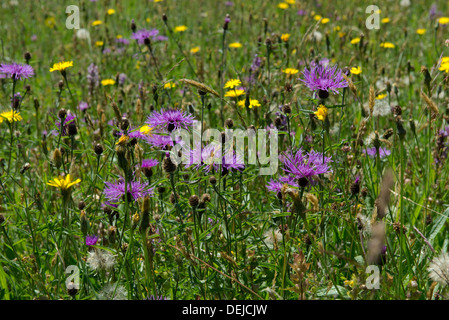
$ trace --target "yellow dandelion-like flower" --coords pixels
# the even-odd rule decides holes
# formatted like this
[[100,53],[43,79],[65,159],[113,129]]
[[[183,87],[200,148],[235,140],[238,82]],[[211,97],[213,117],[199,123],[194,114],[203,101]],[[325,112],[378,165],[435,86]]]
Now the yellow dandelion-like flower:
[[103,22],[100,20],[97,20],[93,21],[91,25],[93,26],[97,26],[102,24]]
[[55,63],[51,69],[50,67],[50,72],[57,71],[64,71],[68,68],[73,66],[73,61],[67,61],[63,62]]
[[242,44],[238,42],[236,42],[229,44],[229,47],[232,48],[241,48],[242,46]]
[[116,145],[125,145],[129,139],[129,137],[128,136],[123,134],[116,143]]
[[319,105],[319,106],[316,112],[313,113],[317,116],[317,117],[319,120],[324,121],[328,114],[328,109],[323,105]]
[[114,85],[116,84],[114,83],[116,83],[114,79],[105,79],[101,81],[101,83],[103,86]]
[[352,39],[350,43],[352,44],[356,44],[360,42],[362,40],[358,37],[353,39]]
[[56,23],[55,18],[52,16],[51,16],[45,19],[45,25],[50,28],[54,28],[54,27]]
[[174,32],[183,32],[187,30],[187,26],[183,25],[179,25],[181,26],[176,26],[174,30]]
[[347,34],[344,32],[339,32],[338,35],[341,39],[342,38]]
[[104,44],[104,42],[102,41],[96,41],[95,45],[99,47],[103,46]]
[[326,24],[331,20],[328,18],[323,18],[321,21],[322,24]]
[[386,92],[385,94],[380,94],[375,97],[375,99],[380,100],[381,100],[387,97],[387,96]]
[[[260,107],[261,105],[259,101],[255,99],[250,99],[248,108],[251,109],[254,107]],[[246,103],[246,100],[239,100],[237,104],[238,106],[244,108]]]
[[284,10],[289,8],[289,5],[286,3],[282,2],[278,4],[277,7]]
[[281,40],[284,42],[288,42],[290,37],[290,34],[286,33],[281,35]]
[[388,23],[390,22],[390,20],[388,17],[386,18],[381,19],[381,23],[385,23],[383,24]]
[[177,85],[174,83],[168,82],[164,84],[164,88],[166,89],[170,89],[175,87]]
[[442,17],[438,19],[438,23],[444,25],[445,25],[449,23],[449,17]]
[[341,29],[341,27],[340,26],[336,26],[332,29],[335,31],[340,31]]
[[71,175],[69,174],[68,173],[65,177],[61,176],[57,178],[55,178],[46,183],[51,186],[53,186],[58,188],[62,191],[66,191],[70,189],[72,186],[81,182],[81,179],[78,179],[74,181],[71,180]]
[[385,43],[381,43],[380,46],[380,47],[387,48],[395,48],[395,45],[393,43],[387,42],[383,42]]
[[225,88],[230,88],[232,89],[236,87],[241,85],[241,81],[238,79],[232,79],[228,81],[227,81],[224,87]]
[[13,110],[5,112],[4,112],[0,114],[0,123],[2,123],[4,119],[5,119],[11,123],[14,122],[21,121],[22,119],[21,115],[20,117],[20,112],[17,112]]
[[242,95],[246,92],[243,90],[240,89],[236,90],[231,90],[225,93],[227,94],[223,95],[226,97],[237,97]]
[[350,69],[351,74],[353,74],[357,75],[363,72],[362,71],[362,70],[360,66],[356,66],[358,67],[354,67]]
[[118,35],[117,34],[116,39],[121,39],[124,37],[122,35]]
[[295,4],[295,0],[285,0],[286,3],[293,5]]
[[444,72],[449,73],[449,62],[442,62],[439,69],[441,71],[446,71]]
[[146,18],[146,22],[149,23],[151,22],[151,18],[147,17],[149,18]]
[[190,53],[194,54],[199,52],[200,51],[200,47],[198,46],[194,47],[190,50]]
[[152,132],[154,128],[147,125],[142,126],[139,130],[142,133],[146,135],[152,135]]
[[287,68],[281,71],[286,74],[291,75],[295,74],[299,72],[299,70],[294,68]]
[[426,29],[422,28],[421,29],[417,29],[416,32],[418,35],[424,35],[426,33]]
[[315,15],[314,18],[314,20],[318,21],[323,17],[320,15]]
[[107,12],[108,15],[112,15],[116,13],[117,12],[113,9],[108,9]]

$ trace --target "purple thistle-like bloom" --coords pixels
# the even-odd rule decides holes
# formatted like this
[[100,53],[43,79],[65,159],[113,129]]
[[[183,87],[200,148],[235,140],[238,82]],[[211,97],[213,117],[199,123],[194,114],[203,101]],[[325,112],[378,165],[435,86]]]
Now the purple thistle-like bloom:
[[187,129],[193,124],[194,117],[188,113],[177,110],[171,109],[173,110],[168,110],[154,111],[147,119],[146,123],[152,127],[161,127],[171,132],[176,129],[182,128]]
[[327,65],[317,66],[318,65],[312,66],[310,70],[306,68],[302,73],[305,79],[297,79],[305,83],[308,88],[313,91],[319,90],[328,92],[331,91],[335,94],[339,93],[337,89],[347,87],[348,84],[342,75],[342,71],[338,69],[336,64],[333,68]]
[[34,70],[31,66],[26,64],[22,65],[22,64],[13,63],[11,64],[0,64],[0,73],[5,74],[6,76],[15,80],[20,80],[32,77],[34,74]]
[[89,106],[87,102],[81,101],[78,106],[78,108],[80,111],[84,111],[89,108]]
[[138,43],[140,44],[144,44],[144,40],[148,38],[150,38],[154,40],[159,33],[159,30],[155,29],[149,30],[145,29],[141,29],[132,34],[131,38],[137,40]]
[[[128,200],[134,199],[135,201],[140,198],[147,196],[152,195],[155,189],[149,187],[148,183],[142,183],[138,181],[132,181],[128,183],[126,191],[128,195]],[[122,176],[119,180],[114,183],[110,182],[105,182],[106,187],[104,190],[105,197],[110,201],[114,201],[115,202],[119,201],[124,197],[125,193],[125,182]]]
[[[62,133],[61,131],[62,136],[67,136],[68,134],[68,126],[71,122],[75,121],[76,116],[69,111],[71,110],[69,110],[64,120],[62,127]],[[57,132],[56,130],[53,130],[53,134],[56,135],[58,135],[58,133],[61,129],[61,122],[59,118],[55,120],[55,124],[57,128]]]
[[97,243],[98,239],[99,238],[94,235],[91,236],[87,235],[85,241],[87,246],[95,245]]
[[127,78],[126,74],[122,73],[120,75],[119,73],[118,81],[119,85],[123,85],[125,82]]
[[[383,147],[380,147],[379,150],[379,157],[382,158],[383,158],[390,155],[391,153],[391,151]],[[362,151],[370,156],[370,157],[375,158],[376,156],[376,149],[374,146],[373,148],[369,148],[365,150]]]
[[127,39],[125,38],[121,38],[119,39],[115,39],[115,42],[118,43],[125,45],[129,45],[130,43],[131,42]]
[[306,154],[304,154],[303,150],[299,149],[294,155],[292,152],[282,155],[280,159],[284,166],[283,169],[289,176],[293,178],[297,181],[302,181],[306,186],[308,182],[312,182],[311,178],[316,175],[322,174],[332,171],[328,164],[333,161],[328,157],[323,158],[323,154],[312,150]]
[[159,161],[155,159],[144,159],[142,162],[142,163],[141,167],[144,168],[150,168],[158,165],[159,163]]

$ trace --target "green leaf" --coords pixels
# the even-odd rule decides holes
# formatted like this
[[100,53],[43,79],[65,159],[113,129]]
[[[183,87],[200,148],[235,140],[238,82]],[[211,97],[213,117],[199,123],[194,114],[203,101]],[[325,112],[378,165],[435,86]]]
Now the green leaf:
[[429,242],[433,245],[432,246],[434,245],[434,240],[443,227],[449,215],[449,208],[448,208],[442,213],[444,214],[439,215],[432,226],[432,229],[430,230],[430,234],[428,238]]

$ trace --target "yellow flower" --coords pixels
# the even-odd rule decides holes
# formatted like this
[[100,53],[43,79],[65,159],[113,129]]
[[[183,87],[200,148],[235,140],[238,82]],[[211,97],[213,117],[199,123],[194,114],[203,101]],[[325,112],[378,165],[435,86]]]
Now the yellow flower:
[[103,22],[101,20],[97,20],[91,23],[93,24],[90,25],[94,26],[97,26],[102,24]]
[[353,74],[357,75],[363,72],[362,71],[362,70],[360,66],[356,66],[358,67],[354,67],[350,69],[350,72]]
[[294,68],[287,68],[281,71],[286,74],[291,75],[295,74],[299,72],[299,70]]
[[129,139],[129,137],[127,135],[123,134],[116,143],[116,145],[125,145],[126,143]]
[[184,25],[180,25],[182,26],[176,26],[174,30],[174,32],[183,32],[187,30],[187,27]]
[[342,38],[347,34],[344,32],[339,32],[338,35],[341,39]]
[[100,47],[104,45],[104,42],[102,41],[96,41],[95,45]]
[[149,125],[145,125],[143,126],[138,130],[142,133],[146,135],[152,135],[152,133],[153,127],[147,126]]
[[422,28],[423,29],[417,29],[416,32],[418,35],[424,35],[426,33],[426,29]]
[[260,107],[261,105],[258,100],[254,99],[250,99],[250,103],[248,107],[248,108],[252,109],[250,108],[256,107]]
[[225,88],[230,88],[232,89],[240,85],[241,85],[241,81],[238,79],[232,79],[228,81],[227,81],[224,87]]
[[340,26],[336,26],[332,29],[335,31],[340,31],[341,29],[341,27]]
[[354,280],[345,280],[344,283],[344,285],[349,286],[352,288],[354,287]]
[[237,90],[231,90],[227,92],[224,96],[227,97],[237,97],[244,94],[246,92],[243,90],[239,89]]
[[277,7],[284,10],[287,9],[288,9],[289,5],[286,3],[282,2],[278,4]]
[[395,45],[393,43],[387,42],[383,42],[385,43],[381,43],[380,46],[380,47],[387,48],[395,48]]
[[45,19],[45,25],[50,28],[54,28],[54,27],[56,23],[55,18],[52,16],[51,16]]
[[164,88],[167,89],[173,88],[177,85],[174,83],[168,82],[164,84]]
[[323,18],[321,21],[322,24],[326,24],[331,20],[328,18]]
[[320,15],[315,15],[314,18],[314,20],[318,21],[323,17]]
[[390,21],[390,20],[388,17],[386,18],[381,19],[381,23],[389,23]]
[[317,117],[319,120],[324,121],[328,114],[328,109],[323,105],[319,105],[318,110],[315,112],[314,113]]
[[115,83],[115,80],[111,79],[105,79],[101,81],[101,84],[104,86],[111,85],[115,85],[116,81]]
[[290,34],[286,33],[287,34],[282,34],[281,36],[281,40],[285,42],[288,42],[290,37]]
[[107,12],[108,15],[112,15],[115,14],[115,10],[113,9],[108,9]]
[[200,51],[200,47],[198,46],[194,47],[189,51],[193,54],[198,53]]
[[445,25],[449,23],[449,17],[442,17],[438,19],[439,24]]
[[358,37],[353,39],[352,39],[350,43],[352,44],[356,44],[360,42],[362,40]]
[[229,47],[232,48],[238,48],[242,47],[242,44],[238,42],[236,42],[229,44]]
[[146,18],[146,22],[149,23],[151,22],[151,20],[148,16],[148,18]]
[[387,97],[387,94],[380,94],[376,96],[375,99],[379,100],[383,99]]
[[13,110],[5,112],[4,112],[0,114],[0,123],[2,123],[4,119],[8,120],[10,123],[20,121],[22,120],[22,117],[20,116],[20,112],[17,112]]
[[449,73],[449,62],[442,62],[439,69],[441,71],[446,71],[444,72]]
[[73,66],[73,61],[65,61],[67,62],[63,62],[55,63],[51,69],[50,67],[50,72],[57,71],[64,71],[68,68]]
[[295,4],[295,0],[285,0],[286,3],[293,5]]
[[124,37],[122,35],[118,35],[117,34],[116,39],[121,39]]
[[61,176],[59,178],[55,178],[46,183],[49,185],[52,186],[59,188],[62,191],[66,191],[70,189],[72,186],[81,182],[81,179],[78,179],[72,182],[70,174],[67,174],[65,178]]

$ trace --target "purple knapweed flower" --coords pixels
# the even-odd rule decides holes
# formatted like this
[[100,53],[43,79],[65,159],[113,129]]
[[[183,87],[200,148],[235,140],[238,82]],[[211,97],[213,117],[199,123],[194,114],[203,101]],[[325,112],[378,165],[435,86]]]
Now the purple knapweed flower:
[[144,168],[150,168],[158,165],[159,163],[159,161],[155,159],[144,159],[142,162],[141,167]]
[[94,89],[98,87],[100,82],[100,78],[98,68],[95,64],[93,64],[93,63],[89,65],[87,75],[87,79],[89,91],[92,95]]
[[62,132],[60,132],[61,128],[61,121],[58,117],[55,121],[55,124],[57,128],[57,130],[54,130],[52,131],[53,135],[58,135],[58,131],[59,132],[63,135],[61,136],[67,136],[68,134],[68,125],[74,121],[75,121],[76,116],[69,111],[71,110],[69,110],[66,115],[66,116],[62,125]]
[[284,165],[282,169],[291,177],[298,182],[299,185],[304,187],[310,182],[312,182],[313,176],[326,173],[331,172],[331,168],[329,167],[329,163],[333,161],[328,157],[323,157],[323,154],[312,150],[305,155],[301,148],[295,153],[291,152],[283,154],[280,158],[280,160]]
[[98,239],[99,238],[94,235],[91,236],[87,235],[86,238],[85,242],[87,246],[91,246],[96,244],[98,240]]
[[5,74],[8,78],[10,78],[14,80],[20,80],[29,78],[33,76],[34,74],[34,70],[31,66],[26,64],[21,64],[14,63],[10,64],[0,64],[0,72],[1,74]]
[[324,66],[314,65],[316,66],[311,66],[310,71],[307,67],[302,73],[305,79],[298,79],[303,82],[310,90],[314,91],[318,90],[320,98],[327,98],[331,90],[335,94],[339,94],[338,89],[341,88],[347,87],[348,85],[347,81],[343,78],[341,69],[337,69],[337,64],[333,67],[328,65]]
[[80,111],[84,111],[89,108],[89,106],[87,102],[81,101],[78,105],[78,107],[77,107]]
[[145,39],[150,38],[153,40],[155,40],[156,36],[158,36],[159,32],[159,30],[155,29],[149,30],[145,29],[141,29],[132,34],[131,38],[135,40],[137,40],[138,44],[144,44]]
[[[149,187],[148,183],[142,183],[139,181],[132,181],[128,182],[126,191],[128,202],[132,199],[135,201],[140,198],[147,196],[152,195],[155,189]],[[125,182],[122,176],[119,180],[113,183],[111,182],[105,182],[106,186],[104,190],[105,197],[110,201],[116,202],[122,200],[125,195]]]
[[[379,150],[379,157],[382,158],[389,156],[391,153],[391,151],[383,147],[380,147]],[[362,151],[365,153],[369,155],[370,157],[375,158],[376,156],[376,149],[377,148],[373,147]]]
[[173,110],[168,110],[154,111],[147,119],[145,123],[153,127],[160,127],[170,132],[176,129],[181,129],[179,128],[187,129],[192,126],[194,117],[188,113],[177,110],[171,109]]

